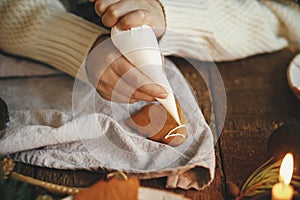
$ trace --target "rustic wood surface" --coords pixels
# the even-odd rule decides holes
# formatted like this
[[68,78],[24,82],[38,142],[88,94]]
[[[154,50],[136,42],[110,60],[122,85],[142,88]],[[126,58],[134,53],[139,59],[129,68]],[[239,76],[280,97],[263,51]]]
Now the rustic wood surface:
[[[300,121],[300,102],[292,93],[287,84],[286,75],[286,70],[289,63],[298,50],[291,48],[287,48],[278,52],[256,56],[232,62],[216,63],[223,79],[227,96],[227,104],[224,105],[214,98],[221,89],[215,84],[213,75],[209,74],[210,70],[210,64],[203,62],[199,70],[205,74],[202,78],[198,72],[185,61],[177,58],[174,60],[194,90],[200,107],[204,114],[205,118],[210,125],[216,137],[216,142],[215,147],[217,164],[214,182],[202,191],[191,190],[187,191],[179,189],[169,189],[163,188],[167,179],[163,178],[141,181],[141,185],[170,191],[181,194],[192,199],[207,199],[216,200],[229,199],[229,194],[227,189],[227,185],[230,181],[240,187],[252,171],[265,161],[268,157],[266,154],[266,143],[276,123],[295,120]],[[21,173],[43,180],[59,184],[70,186],[89,186],[104,176],[101,172],[74,171],[58,170],[43,168],[21,164]],[[218,120],[220,119],[219,112],[226,108],[227,112],[226,119],[222,133],[219,139],[217,130],[222,128],[222,123]],[[32,191],[37,194],[45,194],[47,192],[39,188],[33,188]],[[210,100],[211,95],[213,100]]]
[[220,144],[222,163],[227,183],[232,182],[241,186],[251,172],[259,166],[269,158],[266,152],[266,145],[269,137],[274,129],[274,125],[281,122],[294,121],[300,121],[300,102],[292,93],[288,85],[286,75],[286,69],[294,55],[299,51],[292,48],[288,48],[278,52],[257,56],[230,63],[220,63],[218,66],[223,78],[225,84],[227,96],[227,113],[225,125],[220,140]]

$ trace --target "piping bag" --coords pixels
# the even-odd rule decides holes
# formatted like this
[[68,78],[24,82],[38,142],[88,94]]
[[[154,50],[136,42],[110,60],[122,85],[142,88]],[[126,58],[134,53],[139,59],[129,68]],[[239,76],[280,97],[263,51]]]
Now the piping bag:
[[163,70],[163,64],[160,49],[155,35],[151,27],[145,25],[140,26],[132,28],[129,30],[120,30],[115,27],[112,28],[111,33],[111,38],[114,45],[122,54],[125,58],[135,66],[145,75],[151,80],[165,88],[168,94],[166,99],[155,98],[156,100],[162,104],[179,125],[181,125],[177,109],[175,100],[172,89],[166,75]]

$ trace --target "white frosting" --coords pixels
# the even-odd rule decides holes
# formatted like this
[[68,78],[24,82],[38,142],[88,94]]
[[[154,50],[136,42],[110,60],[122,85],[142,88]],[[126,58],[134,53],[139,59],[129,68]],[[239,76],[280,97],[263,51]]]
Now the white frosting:
[[179,136],[185,138],[186,136],[184,134],[180,133],[175,133],[173,134],[174,131],[180,128],[186,127],[186,125],[184,124],[180,124],[180,125],[170,130],[166,136],[165,135],[164,139],[169,139],[167,138],[172,137]]
[[172,89],[166,76],[163,70],[162,63],[162,59],[161,54],[157,40],[152,28],[146,25],[142,25],[128,30],[123,31],[113,27],[111,31],[111,38],[113,43],[118,50],[134,65],[149,78],[154,82],[159,84],[164,87],[168,91],[168,95],[166,99],[162,99],[156,98],[166,109],[179,125],[181,124],[178,113],[175,100]]

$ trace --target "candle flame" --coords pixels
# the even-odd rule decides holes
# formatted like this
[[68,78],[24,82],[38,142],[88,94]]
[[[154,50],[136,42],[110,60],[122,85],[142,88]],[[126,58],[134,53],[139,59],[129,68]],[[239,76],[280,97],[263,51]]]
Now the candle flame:
[[293,172],[294,163],[293,159],[293,155],[291,153],[287,153],[284,158],[281,164],[280,171],[280,180],[284,182],[284,184],[289,185],[292,178]]

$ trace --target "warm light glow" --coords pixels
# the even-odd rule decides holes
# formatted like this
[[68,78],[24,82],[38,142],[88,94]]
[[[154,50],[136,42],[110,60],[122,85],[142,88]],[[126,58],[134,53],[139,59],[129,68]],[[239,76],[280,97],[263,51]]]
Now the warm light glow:
[[292,178],[293,172],[294,163],[293,159],[293,155],[291,153],[287,153],[289,154],[286,154],[281,164],[280,171],[280,180],[284,182],[284,184],[289,185],[290,182]]

